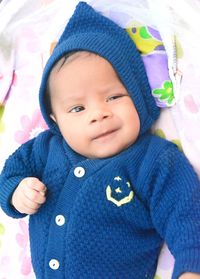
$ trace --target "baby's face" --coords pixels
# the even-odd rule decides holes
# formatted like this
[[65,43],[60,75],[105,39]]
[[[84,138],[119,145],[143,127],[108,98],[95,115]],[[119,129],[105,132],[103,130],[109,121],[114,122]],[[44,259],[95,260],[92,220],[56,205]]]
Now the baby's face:
[[112,156],[127,148],[137,139],[140,128],[140,123],[138,115],[130,96],[116,74],[109,62],[99,56],[92,54],[82,53],[70,61],[66,62],[62,65],[63,60],[59,61],[53,70],[50,76],[50,83],[52,110],[52,118],[57,124],[64,138],[72,149],[88,158],[104,158]]

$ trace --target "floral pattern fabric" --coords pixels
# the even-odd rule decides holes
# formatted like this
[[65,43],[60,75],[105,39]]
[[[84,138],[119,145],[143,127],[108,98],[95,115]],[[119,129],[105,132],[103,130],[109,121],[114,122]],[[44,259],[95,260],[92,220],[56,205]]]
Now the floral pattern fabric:
[[[71,15],[78,0],[41,0],[21,1],[17,2],[8,0],[0,2],[0,16],[1,20],[0,33],[0,169],[2,168],[5,160],[19,145],[32,138],[47,128],[39,110],[38,97],[38,90],[43,69],[46,61],[66,24],[67,20]],[[200,176],[200,169],[199,159],[200,155],[200,131],[199,127],[200,119],[200,84],[199,53],[197,39],[194,26],[200,26],[197,22],[199,19],[200,5],[191,6],[187,9],[187,1],[181,1],[186,10],[177,8],[175,1],[166,1],[170,7],[171,15],[177,20],[174,30],[176,37],[177,64],[178,68],[183,74],[178,102],[170,108],[164,108],[158,121],[153,129],[155,133],[176,143],[189,159]],[[174,81],[170,79],[168,68],[169,60],[165,48],[168,37],[163,28],[160,33],[159,26],[154,25],[154,17],[150,17],[151,13],[146,6],[147,1],[129,0],[125,1],[87,0],[90,4],[123,27],[140,48],[144,63],[148,69],[147,73],[152,89],[152,93],[156,98],[161,107],[167,107],[162,103],[174,104]],[[0,279],[35,279],[31,263],[28,230],[28,218],[18,220],[10,219],[0,209]],[[174,260],[165,244],[160,255],[155,279],[167,279],[171,278]],[[194,25],[191,17],[189,17],[189,11],[196,20],[196,25]],[[187,32],[182,32],[185,27],[187,22]]]

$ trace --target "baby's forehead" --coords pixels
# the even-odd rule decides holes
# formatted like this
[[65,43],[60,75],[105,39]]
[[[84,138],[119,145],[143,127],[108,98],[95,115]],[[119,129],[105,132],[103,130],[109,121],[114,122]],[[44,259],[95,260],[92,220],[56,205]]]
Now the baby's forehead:
[[74,51],[76,52],[71,52],[66,54],[60,59],[57,62],[52,69],[51,73],[52,72],[59,72],[63,65],[69,64],[77,59],[82,59],[93,56],[95,57],[100,56],[96,54],[88,51]]

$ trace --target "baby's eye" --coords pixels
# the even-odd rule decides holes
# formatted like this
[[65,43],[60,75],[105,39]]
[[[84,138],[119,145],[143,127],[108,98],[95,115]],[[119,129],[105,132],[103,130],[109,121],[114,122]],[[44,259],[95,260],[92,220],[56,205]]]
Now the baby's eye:
[[107,102],[115,100],[120,98],[124,96],[125,95],[119,94],[121,95],[114,95],[107,98]]
[[75,106],[77,107],[74,107],[68,111],[71,113],[77,113],[83,111],[85,108],[82,106]]

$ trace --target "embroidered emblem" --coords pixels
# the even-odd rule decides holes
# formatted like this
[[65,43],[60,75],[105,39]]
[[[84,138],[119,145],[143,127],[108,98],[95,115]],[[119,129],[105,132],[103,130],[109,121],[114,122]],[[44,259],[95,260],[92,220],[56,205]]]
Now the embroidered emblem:
[[114,178],[114,180],[119,181],[123,180],[118,176]]
[[[110,185],[109,184],[106,188],[106,194],[107,200],[111,201],[113,203],[118,207],[130,202],[133,199],[134,193],[131,189],[131,185],[129,181],[124,182],[122,178],[118,176],[115,176],[113,180],[112,186]],[[116,184],[115,182],[116,180]]]

